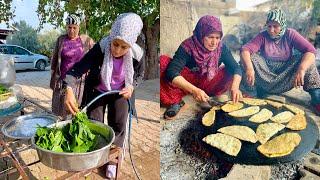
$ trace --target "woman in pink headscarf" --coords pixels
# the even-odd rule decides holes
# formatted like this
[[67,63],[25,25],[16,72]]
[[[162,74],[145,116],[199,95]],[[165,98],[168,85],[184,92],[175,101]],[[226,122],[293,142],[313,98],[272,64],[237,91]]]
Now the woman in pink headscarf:
[[[160,78],[160,98],[161,104],[168,107],[164,115],[165,119],[170,119],[177,115],[181,108],[185,104],[182,99],[186,94],[192,94],[197,101],[204,102],[208,101],[209,96],[213,96],[220,95],[230,89],[233,102],[237,102],[241,96],[241,92],[239,88],[242,73],[239,65],[233,57],[230,51],[226,46],[222,44],[221,39],[223,35],[221,21],[216,17],[208,15],[201,17],[196,26],[191,37],[182,42],[172,59],[166,56],[160,56],[161,71]],[[225,66],[219,66],[222,62]]]

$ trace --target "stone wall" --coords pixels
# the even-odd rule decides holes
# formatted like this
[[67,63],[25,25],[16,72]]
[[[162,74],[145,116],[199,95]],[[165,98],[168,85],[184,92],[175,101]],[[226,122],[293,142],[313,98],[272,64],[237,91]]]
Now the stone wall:
[[190,36],[199,18],[203,16],[208,14],[217,16],[221,18],[223,26],[223,31],[226,32],[230,29],[239,21],[239,17],[235,16],[226,16],[225,14],[231,9],[235,8],[236,4],[236,0],[161,0],[160,13],[161,24],[160,35],[160,54],[166,54],[172,56],[182,41]]

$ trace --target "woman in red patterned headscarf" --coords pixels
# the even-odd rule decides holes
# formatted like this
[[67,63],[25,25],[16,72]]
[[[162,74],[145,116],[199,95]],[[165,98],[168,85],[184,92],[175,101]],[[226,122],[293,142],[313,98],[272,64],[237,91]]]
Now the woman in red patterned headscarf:
[[[192,94],[197,101],[206,102],[210,96],[220,95],[230,89],[233,102],[237,102],[241,96],[241,92],[239,88],[242,73],[239,65],[233,57],[230,51],[226,46],[222,44],[221,39],[223,35],[221,23],[217,17],[208,15],[201,17],[196,26],[191,37],[182,42],[172,59],[166,56],[160,56],[161,71],[160,78],[160,98],[161,104],[168,107],[164,115],[166,119],[170,119],[177,115],[181,108],[185,104],[182,99],[186,94]],[[222,62],[225,66],[221,67]]]

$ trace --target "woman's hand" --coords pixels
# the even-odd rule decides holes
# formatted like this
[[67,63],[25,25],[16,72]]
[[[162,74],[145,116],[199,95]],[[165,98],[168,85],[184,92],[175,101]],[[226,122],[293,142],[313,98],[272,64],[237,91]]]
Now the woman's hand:
[[295,77],[294,83],[294,87],[297,88],[304,85],[304,82],[305,70],[299,69],[296,74]]
[[73,92],[72,88],[68,87],[66,88],[65,97],[65,102],[64,102],[66,107],[69,111],[70,113],[74,115],[78,112],[79,112],[78,106]]
[[203,102],[207,102],[209,100],[209,96],[201,89],[199,88],[197,88],[193,90],[192,93],[193,97],[198,101]]
[[233,103],[237,103],[240,99],[241,97],[242,99],[242,92],[238,89],[240,88],[232,88],[231,90],[230,88],[231,96]]
[[255,81],[255,74],[254,69],[247,69],[246,71],[246,75],[247,79],[246,80],[248,84],[248,85],[253,86]]
[[133,86],[128,86],[130,87],[123,88],[119,93],[119,95],[121,95],[126,99],[132,98],[131,97],[134,89]]

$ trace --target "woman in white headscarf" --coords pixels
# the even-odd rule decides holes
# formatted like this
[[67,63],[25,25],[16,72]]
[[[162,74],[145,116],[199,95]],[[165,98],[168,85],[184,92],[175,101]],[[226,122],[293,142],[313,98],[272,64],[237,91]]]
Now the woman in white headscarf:
[[93,104],[87,109],[87,113],[90,119],[104,122],[104,116],[106,105],[108,109],[108,124],[112,127],[115,132],[115,139],[114,144],[119,147],[123,147],[126,130],[126,125],[128,114],[128,106],[127,99],[131,98],[132,101],[134,88],[142,81],[144,70],[143,62],[141,60],[143,53],[143,51],[136,43],[138,37],[141,32],[143,25],[141,17],[134,13],[125,13],[118,16],[111,28],[110,34],[102,39],[77,63],[73,66],[71,70],[67,72],[67,75],[64,81],[64,85],[66,94],[65,105],[72,114],[75,114],[79,111],[74,93],[72,87],[82,75],[88,73],[86,78],[84,92],[81,106],[84,106],[96,97],[104,92],[112,90],[120,90],[120,94],[115,94],[101,98]]
[[[80,18],[74,14],[70,14],[66,19],[66,34],[60,36],[57,40],[51,61],[51,75],[50,86],[53,91],[52,102],[52,109],[53,113],[65,119],[68,113],[65,107],[60,105],[64,103],[64,91],[62,85],[62,81],[65,77],[67,73],[75,63],[79,62],[86,52],[93,47],[94,41],[88,36],[84,34],[79,35]],[[83,90],[83,82],[84,78],[80,78],[72,87],[75,95],[78,102],[81,102]]]

